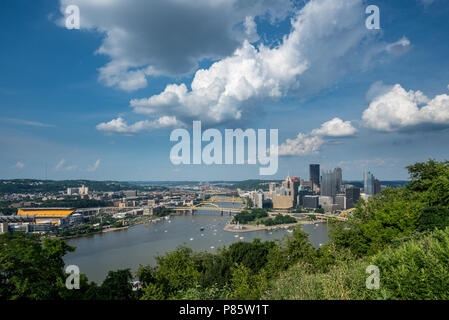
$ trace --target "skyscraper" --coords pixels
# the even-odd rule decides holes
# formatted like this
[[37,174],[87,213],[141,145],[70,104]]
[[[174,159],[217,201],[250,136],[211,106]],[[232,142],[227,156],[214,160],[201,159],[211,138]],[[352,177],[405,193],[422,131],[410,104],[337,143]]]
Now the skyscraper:
[[291,181],[291,191],[293,199],[293,202],[294,206],[298,205],[297,200],[298,191],[300,184],[300,179],[297,177],[293,177]]
[[336,187],[337,193],[340,193],[342,189],[342,170],[341,168],[337,168],[335,169],[336,179]]
[[364,193],[367,195],[373,195],[375,194],[374,185],[374,181],[375,179],[372,173],[368,171],[365,171],[364,174]]
[[259,190],[255,192],[254,197],[254,206],[257,208],[263,208],[263,203],[265,199],[265,195],[264,195],[263,191]]
[[337,192],[337,172],[335,169],[332,171],[323,172],[321,179],[321,185],[320,189],[321,193],[322,196],[326,196],[334,198],[336,196]]
[[345,188],[346,202],[346,208],[349,209],[353,208],[360,198],[360,188],[358,188],[353,186],[349,186]]
[[289,194],[292,198],[293,207],[297,205],[297,200],[298,190],[300,183],[300,179],[297,177],[290,178],[290,176],[288,176],[285,181],[282,182],[282,187],[289,191]]
[[378,194],[381,193],[381,182],[377,179],[375,179],[374,182],[374,194]]
[[320,186],[320,165],[318,164],[310,164],[309,168],[309,172],[310,176],[309,180],[312,181],[313,185],[316,186]]

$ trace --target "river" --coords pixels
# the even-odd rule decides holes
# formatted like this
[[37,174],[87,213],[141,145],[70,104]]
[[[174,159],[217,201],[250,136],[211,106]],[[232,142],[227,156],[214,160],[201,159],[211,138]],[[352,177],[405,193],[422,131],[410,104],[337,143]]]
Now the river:
[[[155,256],[174,250],[182,244],[196,251],[216,252],[217,248],[229,245],[238,241],[251,241],[257,237],[263,241],[280,239],[289,234],[285,230],[259,231],[241,233],[223,232],[223,228],[232,217],[226,216],[221,216],[215,211],[203,211],[193,216],[173,216],[169,219],[147,225],[137,225],[125,230],[109,232],[75,239],[71,239],[66,242],[70,245],[76,247],[75,251],[66,255],[64,259],[66,265],[75,265],[80,268],[80,272],[86,274],[90,281],[101,283],[106,276],[108,271],[129,268],[134,272],[140,265],[155,264]],[[321,244],[328,243],[328,229],[326,223],[302,225],[303,230],[309,234],[310,242],[317,248]]]

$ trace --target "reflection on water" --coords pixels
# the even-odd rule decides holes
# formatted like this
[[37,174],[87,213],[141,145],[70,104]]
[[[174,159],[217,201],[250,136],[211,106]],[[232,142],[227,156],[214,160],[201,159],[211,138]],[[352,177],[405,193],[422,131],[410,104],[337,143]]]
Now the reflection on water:
[[[68,244],[77,248],[75,252],[67,254],[64,260],[67,265],[76,265],[80,267],[80,271],[88,276],[89,280],[97,282],[102,282],[108,271],[113,270],[129,268],[134,272],[140,265],[155,264],[155,256],[164,254],[175,249],[182,244],[196,251],[216,252],[218,248],[229,245],[238,241],[251,241],[257,237],[263,241],[280,239],[287,234],[285,230],[259,231],[238,234],[221,230],[232,218],[228,216],[222,216],[212,211],[203,211],[193,216],[178,216],[148,225],[138,225],[125,230],[105,233],[77,239],[68,240]],[[316,247],[328,242],[327,224],[322,223],[318,224],[303,225],[303,230],[309,233],[310,242]]]

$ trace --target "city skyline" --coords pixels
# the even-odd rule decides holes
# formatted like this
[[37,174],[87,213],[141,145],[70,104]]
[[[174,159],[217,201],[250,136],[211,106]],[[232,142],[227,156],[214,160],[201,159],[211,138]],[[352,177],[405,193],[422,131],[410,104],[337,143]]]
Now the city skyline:
[[[321,171],[340,167],[345,173],[345,180],[363,181],[363,172],[369,170],[380,180],[408,180],[406,165],[432,158],[441,161],[449,158],[447,139],[449,123],[449,45],[447,38],[449,7],[442,1],[378,1],[374,4],[380,8],[380,30],[366,29],[366,3],[361,0],[344,1],[314,0],[302,3],[284,0],[275,3],[258,0],[253,7],[242,6],[238,1],[212,2],[208,7],[168,0],[162,4],[134,1],[125,10],[118,1],[104,7],[98,1],[65,0],[28,3],[21,0],[7,2],[0,13],[0,38],[5,45],[0,54],[0,66],[3,71],[0,80],[0,179],[75,179],[133,181],[235,181],[251,179],[280,180],[289,174],[308,178],[310,164],[320,164]],[[258,165],[173,165],[170,161],[170,133],[177,128],[191,129],[192,121],[203,121],[205,128],[216,128],[223,134],[226,129],[279,129],[279,169],[274,176],[260,176]],[[79,6],[81,19],[80,30],[65,28],[64,11],[69,4]]]

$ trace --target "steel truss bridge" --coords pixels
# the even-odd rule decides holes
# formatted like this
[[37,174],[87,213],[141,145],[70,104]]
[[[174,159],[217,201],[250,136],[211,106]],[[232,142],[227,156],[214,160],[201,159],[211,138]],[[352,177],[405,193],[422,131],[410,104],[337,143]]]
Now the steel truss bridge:
[[207,200],[207,202],[211,203],[236,203],[245,204],[246,202],[245,200],[239,197],[221,197],[213,196]]

